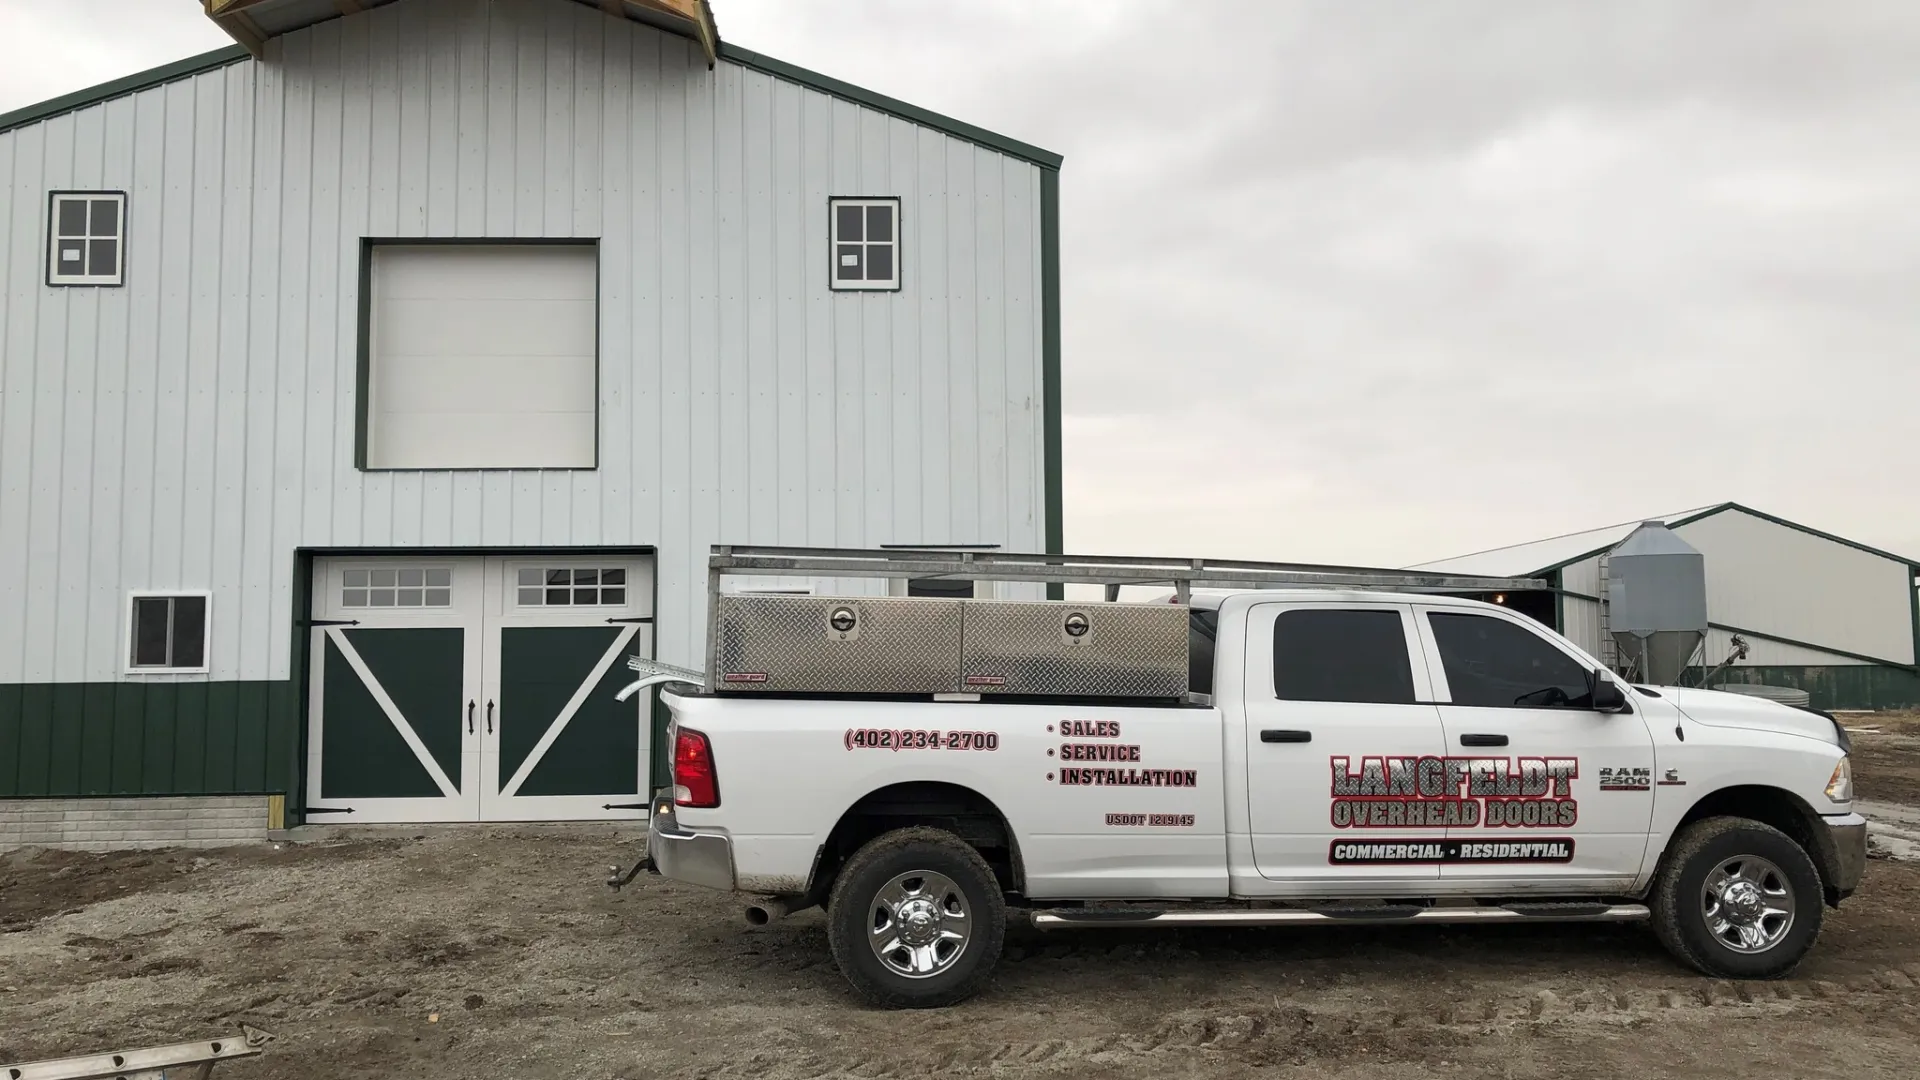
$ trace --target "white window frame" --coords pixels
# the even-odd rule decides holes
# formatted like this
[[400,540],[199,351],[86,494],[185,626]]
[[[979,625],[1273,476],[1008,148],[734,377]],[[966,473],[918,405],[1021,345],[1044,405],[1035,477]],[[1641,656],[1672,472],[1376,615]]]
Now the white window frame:
[[[205,674],[210,673],[211,655],[211,634],[213,623],[213,594],[208,590],[180,589],[162,589],[158,590],[136,590],[129,593],[125,613],[122,659],[125,673],[131,676]],[[159,598],[174,599],[201,597],[205,602],[202,635],[202,664],[197,667],[175,667],[137,666],[134,661],[135,615],[138,600]]]
[[[864,196],[829,197],[828,204],[829,246],[829,286],[832,291],[900,291],[902,287],[903,216],[900,197]],[[844,207],[884,207],[892,212],[892,235],[888,241],[873,241],[865,239],[863,213],[863,237],[859,240],[843,240],[840,234],[839,211]],[[839,275],[841,264],[840,248],[843,242],[862,244],[862,272],[866,272],[865,251],[876,246],[890,247],[892,257],[892,277],[885,279],[842,280]]]
[[[446,613],[458,607],[455,590],[456,568],[450,560],[416,560],[411,562],[360,562],[340,565],[331,577],[333,592],[331,601],[339,611],[383,616],[395,614]],[[366,603],[351,605],[346,602],[345,594],[349,588],[369,594],[377,590],[396,592],[395,604],[383,606]],[[347,583],[347,575],[357,573],[373,574],[390,571],[396,575],[396,584],[392,586],[352,586]],[[396,594],[403,589],[422,592],[422,603],[417,605],[401,605]],[[417,587],[397,584],[398,575],[410,571],[420,571],[424,583]],[[426,603],[425,592],[445,590],[448,594],[448,603],[440,605]],[[449,581],[444,585],[426,584],[426,575],[444,571]]]
[[[578,611],[591,612],[623,609],[633,604],[633,568],[613,558],[603,562],[560,559],[549,563],[536,560],[513,563],[503,577],[503,603],[505,610],[521,612],[557,612]],[[544,575],[550,571],[563,569],[568,571],[591,570],[601,575],[608,571],[619,571],[627,578],[622,584],[611,586],[599,584],[593,586],[598,597],[600,590],[610,587],[622,589],[627,598],[618,602],[550,604],[526,604],[519,599],[519,590],[523,588],[537,588],[543,592],[550,588],[561,588],[544,581],[538,586],[521,585],[518,578],[522,572],[536,571]],[[563,588],[570,592],[576,587],[571,582]]]
[[[57,190],[49,193],[47,231],[47,285],[55,287],[119,287],[124,285],[127,260],[127,193],[123,191],[93,191]],[[116,259],[112,274],[61,274],[60,247],[63,240],[81,240],[83,244],[83,262],[91,256],[86,247],[91,240],[111,238],[116,244]],[[88,231],[82,234],[63,234],[60,229],[60,212],[63,202],[78,201],[88,204],[87,215]],[[111,201],[116,204],[116,234],[96,236],[91,233],[92,202]]]

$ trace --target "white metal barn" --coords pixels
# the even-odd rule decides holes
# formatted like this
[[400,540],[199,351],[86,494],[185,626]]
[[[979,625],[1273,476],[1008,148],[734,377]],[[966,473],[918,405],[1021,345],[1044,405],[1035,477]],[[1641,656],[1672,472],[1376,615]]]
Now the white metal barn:
[[247,795],[315,822],[642,817],[651,767],[646,704],[613,702],[629,652],[697,664],[706,551],[715,542],[857,547],[915,543],[1059,551],[1058,155],[721,42],[704,0],[207,0],[238,45],[0,118],[0,798]]
[[[1729,673],[1734,681],[1761,682],[1809,690],[1815,705],[1833,708],[1876,708],[1920,705],[1920,593],[1915,592],[1920,563],[1731,502],[1644,519],[1662,522],[1704,556],[1710,626],[1702,655],[1706,667],[1717,665],[1730,654],[1736,633],[1750,646],[1750,654]],[[1474,574],[1549,577],[1558,589],[1553,609],[1529,613],[1553,624],[1584,649],[1611,662],[1613,643],[1605,628],[1606,554],[1635,530],[1636,521],[1425,564],[1415,569]]]

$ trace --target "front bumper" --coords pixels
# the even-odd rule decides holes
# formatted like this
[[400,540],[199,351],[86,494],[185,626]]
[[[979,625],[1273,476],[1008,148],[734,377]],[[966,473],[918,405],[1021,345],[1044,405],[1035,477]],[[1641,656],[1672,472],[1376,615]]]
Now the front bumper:
[[1864,875],[1867,858],[1867,823],[1865,818],[1856,813],[1825,817],[1835,852],[1834,878],[1829,884],[1835,902],[1848,896],[1856,890]]
[[648,857],[655,872],[672,879],[716,889],[732,890],[736,887],[730,839],[723,834],[692,831],[679,825],[672,796],[663,794],[654,799],[650,816],[648,839]]

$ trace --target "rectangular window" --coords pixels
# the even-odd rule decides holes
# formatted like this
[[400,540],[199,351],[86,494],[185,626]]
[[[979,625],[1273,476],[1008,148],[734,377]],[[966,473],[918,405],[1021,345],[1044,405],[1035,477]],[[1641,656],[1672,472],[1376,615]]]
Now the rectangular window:
[[132,596],[128,670],[135,672],[205,672],[207,668],[209,594],[136,594]]
[[1274,677],[1276,697],[1281,700],[1335,702],[1411,704],[1415,701],[1409,652],[1401,613],[1394,610],[1295,610],[1279,615],[1274,630]]
[[124,249],[126,194],[121,192],[54,192],[50,194],[48,284],[54,286],[121,286],[124,281]]
[[976,595],[974,581],[961,579],[927,578],[925,579],[909,579],[907,583],[907,593],[908,597],[953,598],[971,599]]
[[624,606],[627,602],[626,571],[622,568],[522,568],[517,571],[516,600],[520,606],[534,607],[581,606]]
[[1450,688],[1452,704],[1479,707],[1592,709],[1591,673],[1581,664],[1531,631],[1500,618],[1476,614],[1435,612],[1427,615]]
[[413,568],[385,569],[347,569],[342,573],[341,602],[342,608],[445,608],[451,606],[451,570],[447,568]]
[[830,269],[830,287],[835,290],[898,290],[901,286],[899,250],[899,227],[900,201],[896,198],[833,198],[829,205],[832,265]]
[[362,467],[387,470],[522,469],[591,469],[597,464],[598,258],[593,243],[529,244],[371,244],[365,254],[366,319],[363,334]]

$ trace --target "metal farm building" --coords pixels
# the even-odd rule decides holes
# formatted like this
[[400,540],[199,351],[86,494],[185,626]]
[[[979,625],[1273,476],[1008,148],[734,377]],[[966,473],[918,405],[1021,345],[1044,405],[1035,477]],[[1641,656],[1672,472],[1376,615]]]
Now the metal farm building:
[[[1697,664],[1712,668],[1728,657],[1736,634],[1750,646],[1749,654],[1727,673],[1727,681],[1769,684],[1808,690],[1816,707],[1851,709],[1920,706],[1920,592],[1915,592],[1920,563],[1734,503],[1652,517],[1704,556],[1709,627]],[[1473,574],[1548,577],[1559,589],[1549,609],[1529,613],[1551,623],[1593,655],[1611,661],[1614,648],[1606,623],[1608,553],[1641,524],[1637,521],[1421,565],[1418,569]]]
[[0,117],[0,843],[217,840],[296,822],[639,818],[656,768],[646,703],[613,701],[629,653],[699,664],[705,555],[712,543],[985,545],[1060,550],[1058,155],[720,42],[705,0],[209,0],[209,13],[240,45]]

